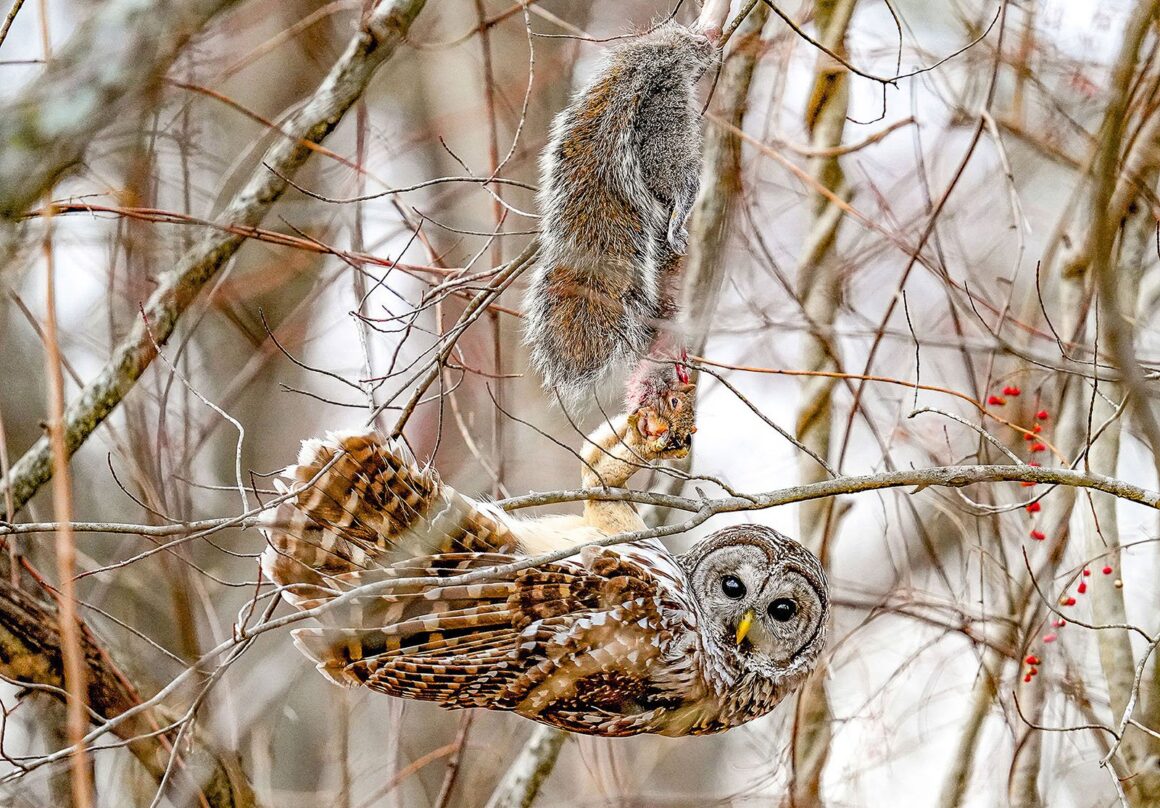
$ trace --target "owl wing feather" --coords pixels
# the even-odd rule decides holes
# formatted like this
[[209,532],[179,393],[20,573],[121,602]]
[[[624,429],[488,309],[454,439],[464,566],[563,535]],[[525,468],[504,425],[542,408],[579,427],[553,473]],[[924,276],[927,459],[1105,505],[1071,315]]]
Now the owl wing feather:
[[[353,627],[302,628],[293,633],[297,644],[333,683],[362,686],[399,697],[435,701],[446,707],[483,707],[512,711],[579,732],[607,732],[608,722],[617,723],[623,735],[642,731],[672,704],[661,704],[649,672],[676,630],[669,616],[682,610],[660,593],[648,569],[610,549],[594,549],[580,558],[523,570],[507,578],[466,585],[442,586],[436,581],[421,590],[394,591],[389,581],[414,576],[445,577],[464,571],[465,553],[414,559],[368,574],[379,587],[360,604],[367,609],[357,614],[343,613]],[[489,554],[480,561],[486,566],[518,560],[516,556]],[[368,573],[359,573],[359,582],[367,583]]]
[[299,608],[310,608],[333,596],[342,575],[378,567],[400,558],[455,552],[481,553],[514,551],[521,540],[513,526],[518,523],[493,506],[468,498],[443,483],[432,468],[420,468],[402,441],[385,440],[373,432],[359,433],[329,433],[324,439],[304,441],[297,463],[284,471],[298,493],[264,515],[262,528],[269,542],[261,563],[267,578],[287,588],[284,596]]
[[660,545],[649,542],[612,548],[588,547],[577,557],[463,585],[440,583],[441,579],[525,559],[527,553],[589,541],[605,534],[576,516],[522,521],[446,487],[432,469],[419,467],[405,446],[372,433],[331,433],[324,439],[305,442],[296,464],[285,471],[295,491],[261,525],[269,543],[262,559],[263,570],[293,605],[307,609],[342,596],[342,601],[319,614],[320,627],[293,631],[295,643],[334,684],[361,685],[395,696],[432,701],[451,708],[482,707],[511,711],[578,732],[627,735],[653,730],[674,707],[670,674],[657,669],[675,635],[692,636],[694,608],[686,602],[679,569]]

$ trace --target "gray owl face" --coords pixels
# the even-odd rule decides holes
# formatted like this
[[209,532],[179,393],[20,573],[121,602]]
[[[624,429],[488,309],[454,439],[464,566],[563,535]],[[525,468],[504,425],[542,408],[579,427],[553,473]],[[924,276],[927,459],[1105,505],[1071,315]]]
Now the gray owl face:
[[704,629],[719,646],[731,654],[743,670],[767,678],[812,669],[824,645],[829,605],[826,577],[818,560],[801,545],[764,526],[748,525],[724,529],[712,535],[681,558],[705,620]]

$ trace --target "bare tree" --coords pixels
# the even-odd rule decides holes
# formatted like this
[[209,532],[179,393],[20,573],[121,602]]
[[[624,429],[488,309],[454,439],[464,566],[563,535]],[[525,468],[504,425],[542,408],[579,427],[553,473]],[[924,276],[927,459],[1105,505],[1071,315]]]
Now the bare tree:
[[[721,63],[704,82],[705,159],[681,293],[700,427],[691,463],[654,471],[640,489],[579,489],[572,448],[619,403],[612,383],[580,414],[556,406],[526,365],[520,296],[536,256],[538,159],[552,118],[606,47],[670,14],[691,21],[696,4],[570,4],[507,0],[46,4],[14,0],[0,14],[0,668],[0,790],[7,805],[187,806],[876,805],[887,792],[903,805],[1152,805],[1160,798],[1160,623],[1156,510],[1160,507],[1160,320],[1160,2],[971,0],[733,4]],[[650,527],[608,542],[657,537],[680,549],[731,520],[767,522],[816,550],[830,571],[837,613],[823,672],[771,716],[712,739],[577,739],[503,714],[450,712],[327,685],[293,649],[287,632],[312,616],[287,609],[258,572],[260,514],[286,497],[267,479],[293,458],[298,442],[329,429],[366,424],[402,437],[460,490],[490,494],[503,509],[571,509],[590,497],[637,502]]]

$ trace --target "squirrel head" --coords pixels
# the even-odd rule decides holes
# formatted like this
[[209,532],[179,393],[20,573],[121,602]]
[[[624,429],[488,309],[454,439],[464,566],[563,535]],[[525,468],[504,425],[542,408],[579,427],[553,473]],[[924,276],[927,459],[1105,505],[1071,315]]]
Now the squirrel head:
[[661,459],[681,459],[689,454],[693,434],[698,430],[695,424],[695,385],[677,382],[657,394],[651,402],[640,407],[628,415],[629,428],[638,432],[642,438],[650,443],[649,449],[654,456]]

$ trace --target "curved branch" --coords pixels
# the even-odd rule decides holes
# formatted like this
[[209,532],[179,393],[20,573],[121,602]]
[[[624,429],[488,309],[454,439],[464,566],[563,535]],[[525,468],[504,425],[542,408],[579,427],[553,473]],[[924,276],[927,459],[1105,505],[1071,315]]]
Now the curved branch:
[[19,216],[40,198],[60,176],[78,164],[92,140],[128,107],[154,88],[188,40],[219,13],[234,5],[238,0],[185,0],[181,2],[141,2],[137,0],[114,0],[96,5],[95,10],[50,62],[43,74],[0,111],[0,218]]
[[[278,140],[265,155],[243,188],[235,195],[219,219],[219,223],[241,228],[257,226],[288,186],[284,177],[292,176],[314,152],[312,147],[332,132],[366,88],[378,67],[395,52],[426,0],[395,0],[381,4],[363,23],[318,89],[282,128],[287,136]],[[65,413],[65,441],[70,458],[131,390],[173,332],[181,316],[205,286],[237,251],[246,238],[238,232],[214,229],[184,255],[178,265],[163,275],[160,285],[143,307],[144,319],[138,320],[97,377],[89,383]],[[0,491],[7,488],[17,509],[21,508],[54,473],[48,438],[41,438],[12,466],[7,477],[0,481]]]
[[1132,398],[1134,415],[1151,448],[1158,474],[1160,474],[1160,426],[1150,402],[1143,372],[1135,353],[1131,314],[1122,310],[1119,287],[1123,282],[1113,260],[1114,237],[1123,223],[1111,207],[1113,195],[1122,169],[1121,156],[1130,88],[1136,69],[1140,47],[1160,12],[1160,1],[1144,0],[1133,10],[1125,29],[1122,46],[1113,70],[1112,86],[1096,155],[1092,201],[1092,211],[1096,218],[1091,231],[1092,252],[1091,265],[1099,293],[1099,311],[1109,351],[1124,378],[1124,384]]
[[715,513],[758,510],[833,496],[914,485],[916,492],[929,487],[946,487],[959,488],[974,484],[992,482],[1028,482],[1089,488],[1160,510],[1160,493],[1103,474],[1060,468],[1045,468],[1026,465],[963,465],[900,470],[867,475],[841,477],[779,489],[744,497],[730,497],[705,500],[627,490],[589,489],[574,489],[549,493],[537,493],[496,501],[497,505],[507,510],[585,499],[602,499],[639,502],[693,512],[709,508]]
[[[58,616],[53,608],[13,585],[6,577],[0,576],[0,672],[8,679],[32,686],[64,702],[61,640]],[[85,625],[81,623],[81,636],[86,674],[86,700],[96,719],[110,720],[134,710],[134,715],[116,725],[114,732],[155,780],[161,782],[174,751],[171,734],[157,732],[169,722],[151,709],[135,710],[142,703],[139,695]],[[257,803],[252,789],[237,761],[214,750],[196,733],[187,733],[179,758],[181,775],[169,784],[169,795],[179,804],[200,804],[196,797],[198,792],[210,808],[253,808]]]

